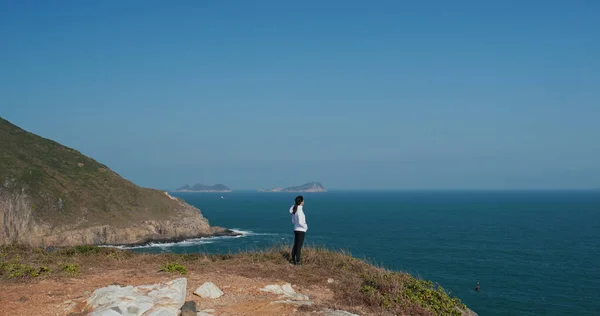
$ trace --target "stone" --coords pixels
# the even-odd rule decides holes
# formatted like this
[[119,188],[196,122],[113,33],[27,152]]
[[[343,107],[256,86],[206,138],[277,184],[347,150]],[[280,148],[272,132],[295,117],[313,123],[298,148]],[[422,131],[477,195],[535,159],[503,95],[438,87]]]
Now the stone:
[[335,282],[335,280],[331,278],[328,278],[327,281],[328,284],[331,284]]
[[308,301],[309,297],[305,295],[298,293],[295,292],[290,283],[287,283],[281,287],[284,293],[284,295],[295,301]]
[[196,316],[197,313],[196,304],[194,301],[187,301],[183,306],[181,309],[181,316]]
[[202,311],[201,311],[197,313],[196,316],[213,316],[215,315]]
[[305,301],[287,300],[278,300],[280,301],[275,301],[270,304],[288,304],[297,306],[301,306],[304,305],[309,306],[313,304],[313,302],[311,301]]
[[272,293],[280,295],[280,300],[272,303],[284,303],[296,305],[312,305],[312,302],[309,301],[309,297],[303,294],[295,292],[290,283],[287,283],[282,286],[280,285],[268,285],[261,289],[260,290],[264,292]]
[[217,311],[214,309],[204,309],[206,310],[202,310],[202,312],[209,313],[214,313]]
[[203,298],[208,298],[215,299],[220,297],[225,294],[216,286],[216,285],[211,282],[206,282],[201,286],[194,291],[194,295],[195,294]]
[[92,311],[87,315],[94,316],[174,316],[178,316],[185,301],[187,281],[185,278],[180,278],[166,283],[137,286],[138,287],[112,285],[95,290],[87,300],[86,308]]
[[359,316],[358,314],[354,314],[346,311],[341,310],[337,310],[325,309],[324,311],[324,315],[327,316]]
[[261,291],[268,292],[281,295],[284,294],[283,290],[281,285],[268,285],[261,289],[260,289]]
[[72,300],[68,300],[56,307],[59,307],[67,313],[71,313],[74,312],[78,304],[78,301]]

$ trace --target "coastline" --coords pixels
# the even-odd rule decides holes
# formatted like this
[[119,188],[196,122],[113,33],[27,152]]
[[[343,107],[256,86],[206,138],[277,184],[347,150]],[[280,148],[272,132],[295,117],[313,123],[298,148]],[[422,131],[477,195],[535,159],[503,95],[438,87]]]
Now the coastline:
[[209,235],[205,234],[201,234],[196,236],[186,237],[160,238],[150,238],[145,240],[141,242],[120,244],[103,244],[97,246],[104,247],[116,248],[125,247],[130,248],[137,247],[150,246],[148,245],[156,246],[160,246],[160,244],[166,244],[181,243],[187,241],[202,239],[209,239],[213,237],[237,237],[245,235],[241,232],[221,227],[214,226],[210,228],[215,232]]
[[169,191],[171,194],[171,192],[174,193],[230,193],[233,191],[231,190],[222,190],[224,191],[218,190],[203,190],[199,191],[189,190],[179,190],[175,191]]

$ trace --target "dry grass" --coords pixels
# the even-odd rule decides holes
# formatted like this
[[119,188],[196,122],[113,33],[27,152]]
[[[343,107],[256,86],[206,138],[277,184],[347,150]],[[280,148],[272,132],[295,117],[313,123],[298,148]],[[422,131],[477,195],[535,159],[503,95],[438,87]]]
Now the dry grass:
[[[182,267],[188,271],[197,273],[218,272],[239,275],[244,277],[282,280],[305,287],[316,285],[329,287],[334,292],[334,299],[325,307],[365,312],[378,315],[462,315],[458,308],[465,309],[458,299],[450,297],[445,291],[429,282],[416,279],[405,273],[392,272],[357,259],[345,253],[316,248],[308,248],[303,251],[303,266],[297,267],[289,264],[289,249],[282,247],[261,251],[222,255],[214,254],[138,254],[116,249],[85,246],[66,249],[50,250],[32,249],[15,246],[0,248],[0,283],[15,282],[35,282],[40,279],[73,277],[73,273],[64,267],[78,266],[80,272],[76,277],[83,278],[90,269],[100,269],[111,270],[133,268],[150,271],[156,271],[167,266]],[[26,266],[26,271],[46,271],[38,275],[11,275],[7,269],[10,264],[18,264]],[[327,283],[328,278],[335,279],[334,283]],[[180,272],[180,267],[173,272]]]

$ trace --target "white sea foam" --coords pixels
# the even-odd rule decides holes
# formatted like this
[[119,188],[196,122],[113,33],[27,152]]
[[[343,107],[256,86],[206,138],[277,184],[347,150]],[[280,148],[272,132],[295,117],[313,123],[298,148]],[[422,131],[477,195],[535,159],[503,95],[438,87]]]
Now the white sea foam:
[[237,236],[239,239],[239,237],[254,236],[275,236],[280,234],[272,233],[258,233],[251,231],[246,231],[235,228],[230,230],[236,233],[241,234],[241,236]]
[[164,193],[171,199],[173,200],[177,200],[178,199],[172,196],[167,192],[165,191]]
[[181,241],[175,242],[166,242],[162,243],[158,242],[152,242],[147,244],[141,245],[103,245],[100,247],[109,247],[121,249],[132,249],[155,248],[167,248],[175,246],[180,247],[187,247],[214,243],[220,240],[240,238],[251,236],[272,235],[276,235],[278,234],[260,233],[256,233],[251,231],[247,231],[238,229],[230,229],[234,232],[240,234],[236,236],[222,236],[208,237],[189,239]]
[[141,245],[104,245],[101,247],[108,247],[122,249],[132,249],[155,248],[166,248],[174,246],[185,247],[200,245],[205,244],[210,244],[215,241],[207,240],[210,238],[197,238],[195,239],[190,239],[177,242],[166,242],[162,243],[158,242],[152,242],[147,244]]

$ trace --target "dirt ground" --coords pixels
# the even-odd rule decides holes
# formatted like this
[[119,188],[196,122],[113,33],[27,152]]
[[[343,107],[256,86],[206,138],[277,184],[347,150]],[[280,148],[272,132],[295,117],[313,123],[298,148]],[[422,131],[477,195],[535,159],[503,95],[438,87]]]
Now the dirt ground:
[[[181,276],[149,271],[142,269],[136,269],[105,271],[89,269],[84,277],[56,280],[51,279],[24,283],[3,284],[0,293],[0,315],[24,315],[55,316],[81,312],[82,303],[95,289],[113,284],[136,286],[169,281]],[[317,311],[303,311],[292,305],[284,304],[272,304],[279,299],[277,295],[260,291],[267,284],[285,284],[281,280],[249,278],[220,272],[202,273],[191,272],[187,276],[187,301],[196,301],[198,311],[211,308],[216,311],[213,315],[319,315]],[[295,286],[295,291],[308,295],[316,306],[332,299],[333,293],[325,287],[315,286],[304,288]],[[213,282],[226,294],[218,299],[204,299],[192,294],[196,288],[208,281]]]
[[[167,282],[183,276],[177,272],[184,272],[187,279],[187,301],[195,301],[198,311],[209,309],[215,310],[214,315],[324,315],[324,309],[343,310],[364,316],[377,315],[408,315],[431,316],[436,314],[461,315],[466,307],[430,282],[416,279],[405,273],[391,272],[355,258],[342,251],[337,252],[325,249],[307,248],[303,253],[303,266],[296,266],[289,263],[289,249],[281,247],[262,251],[231,254],[158,254],[136,253],[110,248],[85,246],[52,250],[35,249],[19,246],[0,247],[0,316],[27,315],[60,315],[83,316],[84,302],[96,289],[110,285],[135,286]],[[300,306],[276,302],[282,300],[278,295],[261,291],[266,285],[291,283],[296,292],[307,295],[313,304],[309,306]],[[206,282],[213,282],[226,294],[215,300],[205,299],[195,296],[192,292]]]

